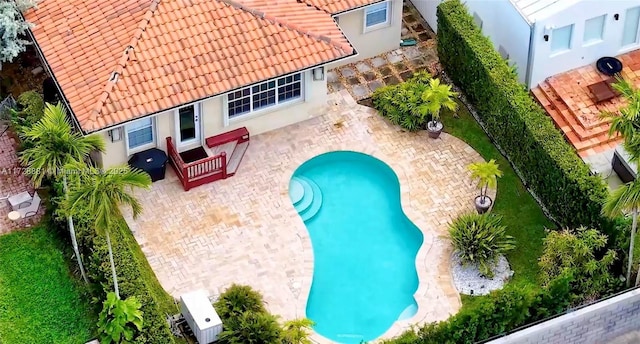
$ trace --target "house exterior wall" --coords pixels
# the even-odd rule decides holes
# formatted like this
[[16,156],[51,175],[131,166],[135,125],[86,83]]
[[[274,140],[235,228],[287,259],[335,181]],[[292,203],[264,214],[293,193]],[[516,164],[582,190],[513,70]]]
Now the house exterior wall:
[[378,55],[399,48],[399,44],[401,39],[402,19],[402,0],[391,0],[391,5],[390,24],[388,26],[365,32],[365,8],[362,8],[334,16],[343,32],[359,55],[328,65],[328,68],[333,68]]
[[[305,71],[303,79],[304,99],[283,104],[259,113],[246,115],[235,119],[226,120],[226,95],[213,97],[200,102],[201,110],[200,120],[201,130],[201,141],[203,145],[206,138],[242,127],[247,127],[251,135],[256,135],[283,127],[324,114],[326,108],[327,94],[326,80],[314,81],[311,71]],[[136,152],[127,150],[126,131],[125,127],[121,127],[122,137],[120,141],[112,142],[109,131],[98,132],[104,139],[106,143],[106,151],[96,160],[101,160],[103,167],[107,168],[116,165],[126,163],[130,155]],[[155,142],[154,146],[166,152],[166,137],[173,137],[176,141],[176,110],[170,110],[154,116],[155,122]]]
[[[625,20],[626,10],[640,5],[637,0],[618,0],[605,2],[583,1],[548,18],[538,21],[535,26],[531,72],[531,79],[528,85],[531,88],[536,86],[550,76],[590,64],[595,63],[600,57],[609,56],[616,56],[640,48],[640,43],[624,47],[622,45],[622,39]],[[552,38],[550,27],[558,28],[574,24],[570,50],[555,54],[551,53],[551,42]],[[602,41],[592,44],[583,44],[583,38],[586,20],[606,14],[603,37]],[[549,34],[550,39],[547,43],[544,39],[544,34]],[[619,19],[615,21],[614,14],[619,14]]]
[[[510,64],[515,64],[520,82],[524,83],[526,78],[529,50],[529,45],[531,33],[531,26],[510,2],[509,0],[495,0],[491,1],[483,0],[469,0],[465,2],[469,12],[475,18],[481,19],[481,23],[476,23],[481,27],[483,34],[489,37],[494,45],[495,49],[499,50],[501,46],[508,54]],[[413,3],[425,20],[433,30],[437,32],[437,6],[443,1],[439,0],[414,0]]]

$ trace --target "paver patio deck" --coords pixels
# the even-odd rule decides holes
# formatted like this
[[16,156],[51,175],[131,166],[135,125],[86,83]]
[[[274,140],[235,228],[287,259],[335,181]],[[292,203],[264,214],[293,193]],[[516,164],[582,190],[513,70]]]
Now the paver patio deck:
[[5,132],[0,138],[0,235],[5,234],[25,227],[29,227],[40,220],[45,211],[44,204],[42,203],[36,215],[23,219],[12,221],[8,218],[8,213],[12,210],[7,200],[6,197],[26,191],[33,195],[34,189],[28,178],[23,174],[24,170],[18,163],[18,158],[16,152],[16,143],[14,138],[10,137],[8,132]]
[[184,192],[173,171],[169,169],[165,180],[154,183],[151,190],[137,190],[136,194],[144,208],[143,214],[135,221],[126,210],[125,216],[151,266],[165,289],[175,297],[192,290],[203,288],[216,295],[233,283],[248,284],[263,293],[269,310],[285,319],[303,317],[313,272],[313,254],[310,240],[304,224],[294,209],[288,195],[289,181],[295,169],[305,161],[321,153],[338,150],[360,151],[377,157],[391,166],[400,178],[403,208],[408,217],[424,232],[424,243],[416,259],[420,285],[415,295],[420,310],[413,318],[395,324],[384,336],[392,336],[414,323],[442,320],[459,309],[460,302],[449,272],[450,243],[445,239],[447,223],[462,212],[473,211],[473,199],[477,192],[465,167],[470,163],[483,160],[479,154],[461,140],[446,134],[437,140],[429,139],[425,133],[407,133],[391,125],[378,116],[373,109],[357,104],[346,91],[329,95],[329,105],[324,115],[278,130],[253,137],[246,155],[235,176]]

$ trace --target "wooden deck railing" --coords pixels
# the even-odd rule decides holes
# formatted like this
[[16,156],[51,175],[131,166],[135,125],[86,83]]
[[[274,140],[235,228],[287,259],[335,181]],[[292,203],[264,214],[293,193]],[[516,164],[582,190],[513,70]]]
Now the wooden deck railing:
[[208,157],[191,163],[185,163],[180,156],[172,141],[172,137],[167,137],[167,150],[170,164],[172,165],[186,192],[191,188],[222,179],[227,178],[226,154],[223,152],[218,155],[212,157]]

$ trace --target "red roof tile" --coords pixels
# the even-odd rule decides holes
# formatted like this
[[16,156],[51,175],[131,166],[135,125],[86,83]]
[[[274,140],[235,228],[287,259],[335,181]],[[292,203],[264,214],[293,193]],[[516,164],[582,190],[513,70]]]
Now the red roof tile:
[[[27,12],[26,19],[36,24],[33,34],[83,130],[91,132],[260,81],[352,55],[355,52],[331,16],[326,12],[296,0],[244,0],[237,2],[226,0],[109,0],[99,1],[73,0],[42,0],[36,9]],[[344,0],[345,3],[368,2],[364,0]]]

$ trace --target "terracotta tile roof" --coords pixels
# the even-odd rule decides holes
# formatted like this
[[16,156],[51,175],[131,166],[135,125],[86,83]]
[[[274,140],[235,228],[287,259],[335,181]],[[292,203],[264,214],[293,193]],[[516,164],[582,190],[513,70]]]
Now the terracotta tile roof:
[[297,0],[280,0],[276,2],[264,0],[249,0],[238,2],[223,0],[42,0],[37,8],[26,13],[27,20],[35,23],[34,36],[84,132],[92,132],[140,117],[228,91],[236,88],[352,55],[354,50],[330,15]]
[[[599,103],[594,100],[588,86],[608,78],[608,77],[598,72],[595,65],[589,65],[553,76],[532,90],[533,95],[553,119],[557,127],[561,129],[567,139],[583,157],[613,148],[622,140],[618,137],[609,137],[608,132],[610,123],[599,118],[599,114],[604,111],[617,112],[619,108],[625,105],[624,99],[620,96]],[[623,62],[622,77],[633,83],[636,87],[640,87],[640,50],[636,50],[617,57]]]
[[364,6],[378,2],[385,1],[383,0],[302,0],[310,5],[328,12],[328,13],[335,14],[350,10],[356,8]]

